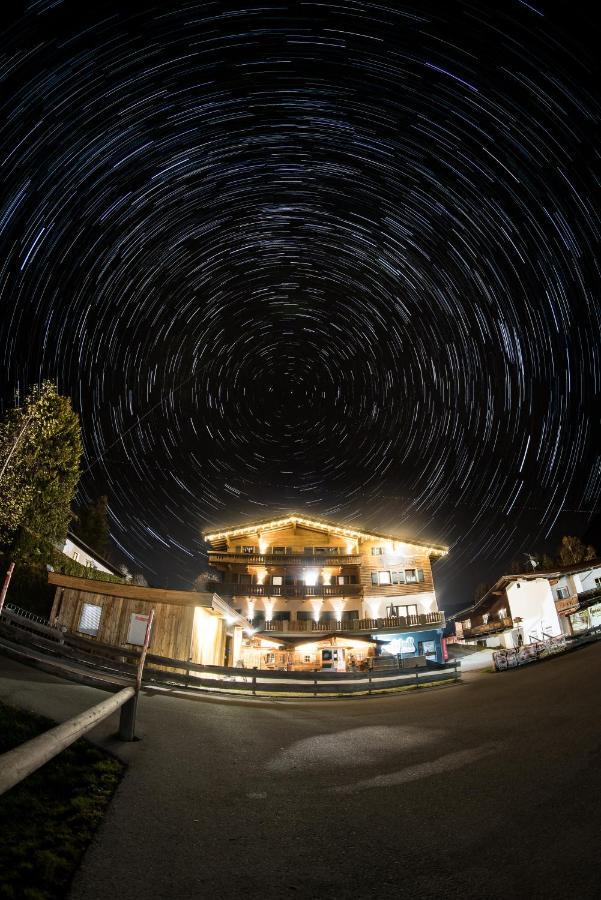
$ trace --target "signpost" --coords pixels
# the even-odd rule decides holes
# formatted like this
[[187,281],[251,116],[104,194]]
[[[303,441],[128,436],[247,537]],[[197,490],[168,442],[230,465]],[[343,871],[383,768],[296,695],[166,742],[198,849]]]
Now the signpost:
[[131,699],[122,707],[121,712],[119,731],[119,735],[122,740],[131,741],[135,740],[135,724],[138,698],[141,687],[144,666],[149,644],[155,611],[152,608],[148,617],[143,645],[138,663],[136,677],[135,692]]

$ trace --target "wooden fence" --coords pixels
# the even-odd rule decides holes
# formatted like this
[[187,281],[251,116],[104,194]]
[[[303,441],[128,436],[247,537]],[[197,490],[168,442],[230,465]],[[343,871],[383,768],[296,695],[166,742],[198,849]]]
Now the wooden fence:
[[[204,665],[147,653],[144,674],[144,684],[240,694],[344,695],[377,692],[410,687],[418,688],[426,685],[460,679],[456,662],[446,666],[430,665],[425,668],[406,669],[407,659],[402,663],[394,657],[390,657],[390,668],[369,672],[341,672],[323,671],[309,672],[265,670]],[[120,681],[134,677],[140,654],[138,650],[113,646],[62,631],[49,625],[23,618],[13,609],[6,607],[0,623],[0,634],[22,646],[41,652],[47,660],[76,663],[82,674],[95,673]]]

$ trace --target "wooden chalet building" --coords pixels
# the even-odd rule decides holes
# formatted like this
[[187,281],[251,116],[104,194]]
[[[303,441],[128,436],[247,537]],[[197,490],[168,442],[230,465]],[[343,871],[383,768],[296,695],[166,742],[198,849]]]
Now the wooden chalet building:
[[601,559],[545,570],[532,570],[519,574],[502,576],[476,603],[450,617],[450,621],[454,621],[456,638],[461,642],[510,649],[564,635],[568,636],[601,626]]
[[209,546],[209,565],[220,572],[221,580],[208,585],[249,622],[248,626],[235,642],[231,663],[260,668],[317,669],[343,670],[365,666],[367,658],[385,652],[402,655],[404,659],[428,658],[442,662],[442,634],[445,623],[444,614],[438,609],[432,574],[432,560],[446,554],[447,548],[396,536],[358,530],[336,523],[293,514],[279,518],[236,526],[203,535]]

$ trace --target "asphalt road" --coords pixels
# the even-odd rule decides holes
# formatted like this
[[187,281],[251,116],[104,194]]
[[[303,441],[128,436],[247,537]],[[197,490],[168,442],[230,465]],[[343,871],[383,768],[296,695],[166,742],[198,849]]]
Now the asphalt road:
[[[117,722],[104,722],[91,735],[131,764],[72,888],[73,900],[148,898],[391,898],[593,898],[601,892],[601,867],[598,848],[601,829],[601,647],[601,642],[549,662],[506,673],[470,675],[466,684],[392,696],[332,701],[287,702],[146,695],[140,700],[139,742],[123,746],[111,737]],[[70,683],[0,657],[0,698],[63,720],[106,696],[99,690]]]

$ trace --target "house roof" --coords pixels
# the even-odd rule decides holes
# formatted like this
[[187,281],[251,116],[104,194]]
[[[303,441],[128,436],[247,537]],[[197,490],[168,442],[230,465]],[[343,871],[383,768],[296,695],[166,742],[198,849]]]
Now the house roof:
[[70,541],[81,549],[90,556],[106,567],[110,573],[117,575],[121,575],[120,570],[103,556],[87,544],[77,535],[70,531],[68,531],[67,537]]
[[377,532],[351,528],[346,525],[323,519],[318,519],[294,513],[280,517],[228,527],[218,531],[203,534],[203,538],[209,543],[217,542],[232,537],[258,531],[269,531],[289,525],[296,525],[326,532],[333,532],[349,538],[374,539],[381,539],[404,543],[426,550],[429,555],[447,555],[448,547],[410,539],[403,536],[386,534]]
[[466,617],[482,608],[490,600],[506,588],[511,583],[516,581],[535,580],[540,578],[555,579],[567,575],[580,573],[601,566],[601,558],[597,558],[576,564],[541,570],[532,570],[522,573],[501,576],[489,590],[478,600],[474,604],[447,617],[448,622]]

